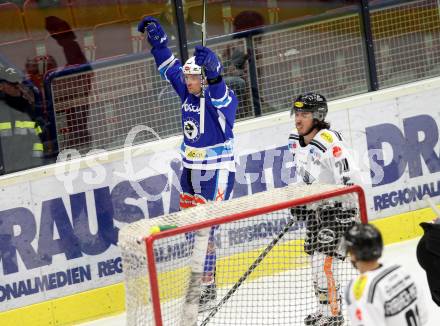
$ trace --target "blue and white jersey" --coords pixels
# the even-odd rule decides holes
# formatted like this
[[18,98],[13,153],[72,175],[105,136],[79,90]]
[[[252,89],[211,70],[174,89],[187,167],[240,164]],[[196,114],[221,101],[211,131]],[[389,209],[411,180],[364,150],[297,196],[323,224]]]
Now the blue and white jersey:
[[189,93],[186,86],[181,64],[168,49],[153,49],[152,53],[155,58],[161,76],[171,84],[181,99],[183,142],[181,146],[181,152],[183,164],[186,168],[203,170],[226,169],[234,173],[235,169],[235,165],[233,149],[233,129],[238,102],[234,92],[228,88],[223,80],[215,84],[209,85],[205,90],[205,106],[204,133],[200,134],[200,97]]

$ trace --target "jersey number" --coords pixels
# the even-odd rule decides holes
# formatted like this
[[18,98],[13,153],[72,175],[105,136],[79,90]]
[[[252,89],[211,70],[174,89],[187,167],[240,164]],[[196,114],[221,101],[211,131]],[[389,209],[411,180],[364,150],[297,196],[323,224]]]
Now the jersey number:
[[405,314],[405,316],[407,323],[408,326],[419,326],[420,324],[418,307],[415,304],[415,312],[413,309],[409,309]]
[[349,170],[348,160],[346,159],[342,159],[344,160],[336,161],[335,164],[336,168],[340,169],[339,170],[339,174],[342,174],[344,172],[348,172]]

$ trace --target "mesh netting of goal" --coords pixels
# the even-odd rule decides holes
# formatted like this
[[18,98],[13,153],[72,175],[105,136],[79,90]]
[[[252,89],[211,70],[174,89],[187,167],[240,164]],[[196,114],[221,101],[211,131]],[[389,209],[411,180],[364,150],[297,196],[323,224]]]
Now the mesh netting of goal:
[[[320,308],[315,294],[318,289],[327,288],[327,298],[346,320],[345,310],[340,298],[347,283],[356,273],[347,259],[343,259],[340,248],[326,235],[317,232],[325,227],[334,236],[345,231],[347,220],[367,223],[364,193],[359,186],[342,186],[315,184],[302,186],[293,185],[223,202],[215,202],[152,219],[138,221],[122,228],[119,234],[119,244],[122,254],[126,294],[127,325],[303,325],[304,317]],[[189,303],[189,293],[194,284],[195,271],[200,271],[205,259],[207,241],[203,242],[203,232],[215,226],[213,241],[216,252],[215,282],[217,295],[210,310],[198,313]],[[151,235],[151,226],[173,225],[178,227]],[[299,216],[301,211],[308,212],[304,217]],[[203,257],[203,261],[195,259],[197,255]],[[305,252],[312,250],[313,256]],[[328,259],[332,262],[329,270]],[[193,319],[189,323],[188,316]]]

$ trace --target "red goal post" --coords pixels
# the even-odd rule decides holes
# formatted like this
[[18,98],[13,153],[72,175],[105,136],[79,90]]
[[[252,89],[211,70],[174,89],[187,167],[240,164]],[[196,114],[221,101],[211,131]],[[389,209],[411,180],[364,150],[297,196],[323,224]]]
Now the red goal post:
[[[222,202],[215,202],[156,218],[135,222],[122,228],[119,237],[119,244],[122,254],[126,292],[127,325],[208,325],[211,320],[217,325],[259,325],[258,321],[250,321],[248,317],[240,319],[249,308],[249,314],[264,323],[283,324],[276,319],[289,320],[288,325],[301,325],[305,315],[314,311],[312,278],[309,257],[303,250],[306,222],[292,219],[290,208],[305,205],[314,208],[335,204],[348,209],[356,209],[358,221],[367,223],[367,213],[364,192],[360,186],[314,185],[292,185]],[[185,296],[190,286],[191,271],[203,264],[194,259],[198,247],[202,242],[200,254],[204,258],[207,240],[197,243],[200,230],[209,230],[214,226],[218,226],[216,242],[217,256],[217,278],[218,295],[216,311],[198,313],[188,306]],[[270,301],[278,301],[280,290],[290,292],[272,308],[283,312],[270,317],[271,309],[261,313],[253,311],[260,301],[271,297]],[[339,276],[338,286],[342,287],[356,273],[347,262],[341,261],[343,276]],[[152,234],[151,227],[160,225],[175,225],[175,228]],[[259,235],[252,233],[259,223],[264,225],[268,231]],[[293,312],[290,305],[291,301],[298,302],[298,310]],[[195,233],[196,240],[190,241],[186,234]],[[191,324],[187,322],[186,310],[190,310]],[[265,291],[268,284],[273,287],[272,292]],[[254,267],[256,258],[261,260]],[[222,242],[225,237],[230,241]],[[274,241],[278,235],[280,241]],[[263,310],[264,306],[255,309]]]

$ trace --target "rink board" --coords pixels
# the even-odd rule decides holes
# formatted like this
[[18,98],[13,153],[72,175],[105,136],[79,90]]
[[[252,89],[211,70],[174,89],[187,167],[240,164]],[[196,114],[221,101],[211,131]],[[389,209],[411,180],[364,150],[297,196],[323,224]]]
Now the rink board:
[[[176,137],[125,149],[93,155],[89,157],[2,177],[0,181],[0,190],[4,195],[0,197],[0,231],[15,241],[0,241],[0,280],[0,324],[5,325],[61,325],[119,312],[125,309],[119,251],[116,245],[118,229],[125,224],[144,218],[150,218],[178,210],[178,180],[180,168],[178,147],[181,139]],[[333,128],[341,132],[356,150],[354,154],[361,166],[367,198],[369,218],[382,228],[387,243],[408,239],[421,234],[418,223],[434,216],[420,196],[428,193],[437,203],[440,193],[440,144],[438,140],[440,119],[440,78],[421,82],[331,102],[329,117]],[[296,180],[291,174],[291,157],[286,146],[288,136],[293,124],[287,112],[238,123],[236,127],[236,150],[239,161],[233,198],[283,186]],[[235,241],[228,239],[232,254]]]

